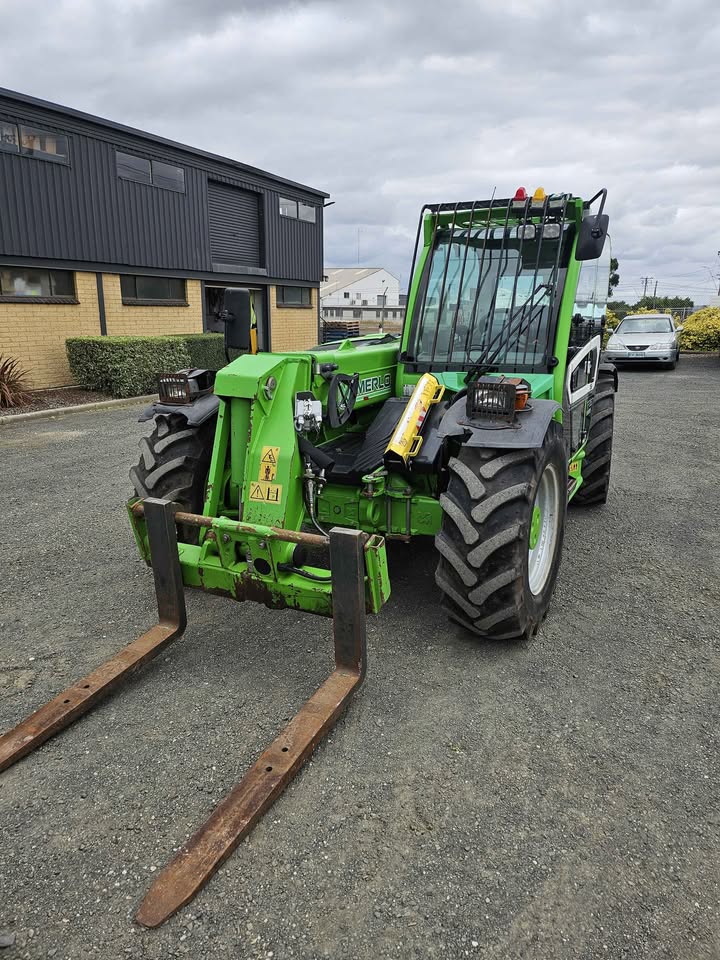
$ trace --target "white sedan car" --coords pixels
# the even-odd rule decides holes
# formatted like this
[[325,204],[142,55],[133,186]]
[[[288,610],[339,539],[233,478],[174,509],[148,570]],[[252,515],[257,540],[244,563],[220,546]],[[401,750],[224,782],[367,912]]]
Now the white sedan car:
[[605,353],[606,360],[616,364],[626,362],[649,362],[673,369],[680,358],[679,334],[682,330],[682,326],[676,327],[671,317],[666,314],[640,314],[626,316],[612,333],[608,341]]

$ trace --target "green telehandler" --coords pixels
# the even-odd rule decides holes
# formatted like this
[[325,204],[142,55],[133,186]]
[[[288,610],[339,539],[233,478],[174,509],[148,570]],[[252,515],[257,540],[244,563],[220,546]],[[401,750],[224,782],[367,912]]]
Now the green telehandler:
[[127,675],[182,633],[185,627],[184,587],[333,617],[336,669],[152,885],[137,913],[138,922],[155,927],[190,900],[279,794],[341,712],[365,675],[365,613],[378,613],[390,592],[384,540],[433,536],[438,557],[435,581],[450,618],[484,641],[530,639],[546,617],[558,573],[568,503],[604,503],[609,483],[617,371],[602,361],[601,347],[610,265],[605,189],[589,199],[520,189],[510,198],[426,205],[420,215],[403,334],[363,336],[288,354],[259,353],[250,291],[227,289],[224,314],[226,350],[241,353],[218,372],[187,370],[159,377],[159,399],[141,418],[155,421],[151,435],[141,440],[141,458],[130,474],[136,493],[127,506],[139,550],[153,569],[160,622],[93,673],[68,689],[0,739],[0,769],[10,765],[91,707]]

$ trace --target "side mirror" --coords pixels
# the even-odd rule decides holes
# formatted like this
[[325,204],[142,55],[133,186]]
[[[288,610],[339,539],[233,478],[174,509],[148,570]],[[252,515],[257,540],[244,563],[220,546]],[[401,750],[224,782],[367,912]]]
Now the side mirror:
[[675,326],[675,332],[678,333],[682,332],[684,328],[682,324]]
[[230,348],[242,351],[249,351],[251,347],[251,338],[250,334],[252,321],[250,291],[244,288],[226,288],[224,292],[224,308],[220,316],[225,325],[224,336],[225,347],[226,351]]
[[609,224],[609,216],[605,214],[591,214],[582,220],[579,231],[575,255],[577,261],[595,260],[602,254]]

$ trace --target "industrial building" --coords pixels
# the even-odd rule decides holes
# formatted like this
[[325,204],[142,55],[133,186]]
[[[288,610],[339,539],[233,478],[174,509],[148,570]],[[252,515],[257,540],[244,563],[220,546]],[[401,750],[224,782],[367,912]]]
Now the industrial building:
[[258,320],[260,347],[266,350],[304,349],[318,342],[319,286],[323,276],[323,204],[328,194],[238,162],[58,105],[0,88],[0,354],[16,357],[28,371],[33,389],[71,383],[65,352],[65,339],[82,335],[157,335],[221,329],[217,318],[223,287],[250,287]]

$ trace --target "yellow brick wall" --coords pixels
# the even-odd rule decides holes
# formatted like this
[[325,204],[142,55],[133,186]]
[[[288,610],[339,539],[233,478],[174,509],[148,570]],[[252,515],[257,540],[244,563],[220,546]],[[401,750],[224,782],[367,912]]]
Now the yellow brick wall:
[[[100,326],[95,273],[75,272],[77,304],[0,303],[0,354],[14,356],[28,372],[30,388],[38,389],[71,385],[72,381],[65,350],[65,341],[68,337],[100,335]],[[156,306],[129,306],[122,303],[119,274],[104,274],[103,279],[107,335],[159,335],[171,333],[202,332],[202,283],[198,280],[186,280],[188,307]],[[301,350],[314,346],[318,339],[318,290],[311,289],[311,308],[277,307],[275,286],[269,288],[271,344],[274,352]]]
[[16,357],[29,375],[28,381],[31,388],[40,388],[70,385],[72,381],[65,351],[65,339],[74,336],[99,335],[100,329],[97,296],[96,277],[94,273],[77,272],[75,276],[77,304],[0,303],[0,354]]
[[271,347],[273,352],[293,351],[307,349],[317,344],[318,340],[318,289],[311,289],[311,307],[285,307],[277,305],[275,287],[270,287],[269,291],[270,311],[270,325]]
[[186,279],[186,290],[188,306],[158,306],[124,305],[122,301],[119,275],[105,274],[103,278],[107,329],[108,336],[155,335],[202,332],[202,286],[199,280]]

